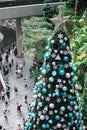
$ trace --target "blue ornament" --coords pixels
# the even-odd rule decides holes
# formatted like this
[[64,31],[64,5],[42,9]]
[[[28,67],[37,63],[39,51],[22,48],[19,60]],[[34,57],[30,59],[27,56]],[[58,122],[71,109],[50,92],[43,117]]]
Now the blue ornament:
[[62,90],[66,92],[67,91],[67,87],[65,85],[64,87],[63,85]]
[[44,59],[45,57],[47,61],[50,57],[51,56],[50,52],[46,52],[44,55]]
[[73,116],[72,112],[71,114],[70,112],[68,115],[69,118],[72,118]]
[[77,68],[74,67],[73,70],[74,74],[75,73],[77,72]]
[[79,125],[83,122],[80,120],[78,120],[77,123]]
[[61,108],[60,106],[60,111],[65,111],[65,107],[63,105]]
[[60,95],[60,93],[58,92],[54,93],[53,92],[53,97],[54,97],[58,98]]
[[70,101],[70,106],[74,106],[74,101]]
[[78,105],[78,110],[81,110],[81,105]]
[[42,124],[42,129],[47,129],[47,125],[46,124]]
[[74,65],[72,64],[74,63],[70,62],[68,63],[69,67],[72,67]]
[[31,128],[32,127],[32,123],[29,123],[28,126],[29,127]]
[[57,116],[56,114],[55,119],[59,121],[60,120],[60,116],[58,114]]
[[68,62],[69,60],[68,56],[64,56],[63,60],[65,61],[63,62]]
[[71,80],[72,83],[76,83],[76,78],[74,76]]
[[52,71],[52,76],[56,76],[57,72],[56,71]]
[[72,123],[70,122],[68,122],[68,126],[71,127],[72,125]]
[[38,105],[40,107],[42,107],[42,102],[39,102]]
[[62,68],[59,72],[59,73],[61,76],[65,74],[64,68],[63,70]]
[[47,89],[45,88],[43,88],[42,91],[43,94],[46,94],[47,93]]
[[53,121],[51,120],[50,119],[48,123],[51,125],[53,125]]
[[41,88],[42,87],[40,83],[38,82],[37,81],[36,86],[37,88]]
[[42,67],[41,66],[39,70],[41,71],[45,68]]
[[54,78],[53,77],[49,77],[49,82],[51,82],[51,84],[54,80]]

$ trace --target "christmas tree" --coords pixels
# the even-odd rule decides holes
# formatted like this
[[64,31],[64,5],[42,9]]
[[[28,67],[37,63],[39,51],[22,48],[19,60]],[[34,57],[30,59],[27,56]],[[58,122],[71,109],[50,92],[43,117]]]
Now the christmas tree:
[[56,32],[52,38],[47,40],[49,42],[48,43],[45,49],[46,50],[44,56],[44,63],[42,67],[40,69],[40,76],[38,77],[38,81],[35,85],[34,91],[33,92],[34,96],[34,100],[31,105],[31,109],[29,113],[29,117],[28,130],[84,130],[85,128],[83,125],[82,115],[81,111],[81,107],[79,103],[80,98],[79,97],[77,81],[77,76],[76,78],[75,74],[77,71],[77,69],[73,66],[72,59],[72,54],[69,43],[69,40],[67,36],[64,31],[58,30],[60,31],[56,31]]

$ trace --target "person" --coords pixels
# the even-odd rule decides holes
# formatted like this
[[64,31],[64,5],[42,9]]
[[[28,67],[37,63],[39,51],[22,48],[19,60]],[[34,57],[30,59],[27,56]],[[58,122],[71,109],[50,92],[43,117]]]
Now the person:
[[3,112],[5,120],[8,121],[7,112],[7,110],[3,110],[5,111]]
[[8,112],[8,107],[9,105],[7,101],[5,101],[5,108]]
[[24,78],[24,83],[25,87],[28,87],[27,80],[28,79]]
[[21,126],[22,125],[18,124],[17,130],[22,130]]
[[25,95],[25,102],[27,105],[27,95]]
[[18,94],[18,90],[16,86],[14,86],[14,91],[17,95]]
[[1,95],[2,101],[5,101],[5,92],[3,91],[1,91]]
[[17,112],[20,113],[21,113],[21,109],[22,105],[17,102]]

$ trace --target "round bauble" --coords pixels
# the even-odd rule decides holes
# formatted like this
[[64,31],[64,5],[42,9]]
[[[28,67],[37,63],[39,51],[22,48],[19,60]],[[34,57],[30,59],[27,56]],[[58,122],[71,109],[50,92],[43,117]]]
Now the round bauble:
[[63,106],[61,106],[60,109],[60,111],[65,111],[65,107]]
[[54,114],[52,110],[50,110],[49,113],[49,115],[53,115]]
[[56,115],[55,118],[55,120],[60,120],[60,116],[58,115]]
[[63,50],[60,50],[60,54],[63,54],[64,53]]
[[54,104],[52,103],[50,103],[49,106],[49,108],[53,109],[54,108]]
[[42,72],[43,75],[47,74],[46,73],[46,69],[43,69]]
[[50,54],[52,51],[50,47],[49,50]]
[[69,61],[69,57],[68,56],[64,56],[63,60],[65,61],[63,62],[68,62]]
[[74,65],[72,64],[74,63],[70,62],[68,63],[69,67],[72,67]]
[[51,125],[53,125],[53,120],[49,120],[48,123]]
[[49,48],[49,46],[46,46],[45,49],[47,52]]
[[70,122],[69,121],[67,125],[70,127],[72,126],[72,123]]
[[53,40],[51,40],[51,44],[54,44],[55,41]]
[[54,62],[52,62],[52,65],[55,66],[57,64]]
[[57,53],[58,51],[59,50],[54,50],[54,53]]
[[77,68],[74,67],[73,70],[74,74],[75,73],[77,72]]
[[64,68],[63,70],[62,68],[59,72],[59,73],[61,76],[65,74]]
[[43,94],[46,94],[47,93],[47,89],[45,88],[43,88],[42,91]]
[[47,129],[47,125],[46,124],[42,124],[41,128],[42,126],[42,129]]
[[51,56],[50,52],[46,52],[44,55],[44,59],[45,57],[47,61],[50,57]]
[[37,97],[37,95],[32,96],[34,97],[35,100]]
[[57,72],[56,71],[52,71],[52,76],[56,76]]
[[71,77],[70,73],[66,73],[66,78],[70,78]]
[[44,115],[41,115],[40,118],[40,120],[44,120],[45,119]]
[[64,87],[63,85],[62,90],[66,92],[67,91],[67,87],[65,85]]
[[59,123],[57,124],[57,128],[61,128],[62,125]]
[[49,77],[49,81],[51,84],[54,80],[54,78],[53,77]]

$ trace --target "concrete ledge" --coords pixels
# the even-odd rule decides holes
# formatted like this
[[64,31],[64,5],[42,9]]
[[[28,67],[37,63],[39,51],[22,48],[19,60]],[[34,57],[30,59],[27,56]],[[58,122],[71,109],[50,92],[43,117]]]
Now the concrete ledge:
[[[10,7],[0,8],[0,19],[6,19],[15,18],[29,16],[41,15],[42,13],[42,7],[47,4],[34,4],[32,5],[28,5],[20,6],[16,6]],[[62,2],[58,2],[54,3],[47,3],[51,5],[57,5],[55,6],[60,5],[61,5],[64,3]]]

